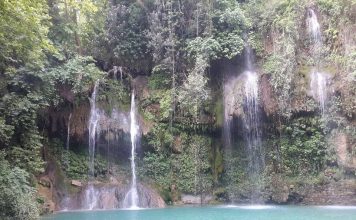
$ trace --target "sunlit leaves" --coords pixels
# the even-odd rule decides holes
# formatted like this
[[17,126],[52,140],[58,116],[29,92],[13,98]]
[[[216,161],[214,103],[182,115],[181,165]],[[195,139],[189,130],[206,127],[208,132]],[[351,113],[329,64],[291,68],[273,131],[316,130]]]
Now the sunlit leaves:
[[8,66],[15,66],[26,65],[30,67],[43,67],[45,52],[55,52],[55,48],[51,44],[50,40],[47,38],[48,28],[48,22],[49,18],[47,12],[47,6],[46,1],[42,0],[33,1],[21,0],[14,1],[6,0],[0,3],[0,69],[4,69]]

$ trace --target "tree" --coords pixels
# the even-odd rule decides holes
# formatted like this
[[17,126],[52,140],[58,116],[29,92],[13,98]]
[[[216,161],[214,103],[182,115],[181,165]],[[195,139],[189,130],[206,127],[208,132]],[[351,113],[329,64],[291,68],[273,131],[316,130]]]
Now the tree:
[[11,1],[6,0],[0,2],[0,63],[0,73],[3,74],[6,69],[19,67],[25,65],[30,68],[44,67],[45,52],[54,52],[55,50],[47,36],[48,30],[48,22],[49,18],[47,12],[48,7],[45,0],[29,1],[25,0]]
[[29,177],[28,173],[26,171],[15,166],[16,167],[11,166],[7,160],[5,159],[5,155],[3,151],[0,151],[0,214],[0,218],[6,220],[14,219],[23,220],[33,220],[39,218],[39,212],[35,198],[35,189],[31,187],[28,181]]

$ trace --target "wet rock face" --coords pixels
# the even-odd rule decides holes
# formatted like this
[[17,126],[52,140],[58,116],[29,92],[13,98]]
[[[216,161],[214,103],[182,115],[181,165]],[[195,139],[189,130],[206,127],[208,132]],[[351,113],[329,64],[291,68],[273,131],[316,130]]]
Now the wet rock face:
[[278,112],[278,103],[276,99],[276,96],[271,85],[269,81],[270,79],[267,75],[263,75],[260,80],[260,85],[259,83],[260,88],[259,88],[261,92],[261,101],[263,109],[267,116],[270,116]]
[[313,205],[355,205],[356,203],[356,182],[353,178],[349,180],[344,180],[336,182],[331,184],[327,184],[322,186],[316,186],[309,189],[305,196],[302,203],[304,204]]
[[306,185],[297,187],[293,185],[276,188],[272,192],[267,192],[268,196],[266,203],[279,204],[293,204],[316,205],[356,205],[356,181],[352,179],[344,180],[334,181],[330,183],[322,185]]
[[184,204],[207,204],[213,200],[213,197],[210,195],[196,195],[186,194],[182,194],[181,197],[181,202]]
[[[97,203],[95,204],[94,209],[115,209],[124,208],[124,200],[127,193],[130,187],[116,184],[98,184],[94,186],[94,193],[97,199]],[[140,184],[138,186],[139,202],[138,206],[141,208],[161,208],[165,207],[165,203],[158,193],[151,188]],[[85,202],[86,191],[89,189],[86,187],[77,194],[73,196],[69,199],[69,204],[68,206],[70,210],[76,210],[85,209],[89,206]]]

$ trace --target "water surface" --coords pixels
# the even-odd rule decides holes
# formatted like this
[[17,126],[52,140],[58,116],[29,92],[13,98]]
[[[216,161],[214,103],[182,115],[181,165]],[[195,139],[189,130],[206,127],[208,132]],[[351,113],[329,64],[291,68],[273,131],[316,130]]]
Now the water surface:
[[50,216],[44,217],[43,220],[288,220],[356,220],[356,207],[338,206],[214,206],[212,207],[179,207],[159,209],[124,210],[92,211],[61,212]]

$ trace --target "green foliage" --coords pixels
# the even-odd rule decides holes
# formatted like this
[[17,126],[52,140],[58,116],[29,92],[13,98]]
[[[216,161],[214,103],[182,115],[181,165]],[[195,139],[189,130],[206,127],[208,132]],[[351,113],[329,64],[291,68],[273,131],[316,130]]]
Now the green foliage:
[[3,151],[0,151],[0,214],[0,218],[6,220],[14,219],[23,220],[31,220],[38,219],[39,215],[39,211],[37,205],[35,193],[35,189],[29,184],[29,174],[24,170],[12,165],[5,159],[5,155]]
[[142,170],[143,168],[142,175],[144,176],[152,179],[155,183],[159,185],[164,189],[168,190],[172,182],[171,175],[171,168],[170,161],[164,153],[158,152],[156,153],[146,153],[143,159]]
[[169,71],[165,65],[157,65],[153,68],[152,73],[153,74],[149,77],[149,81],[148,84],[149,88],[153,90],[158,89],[169,89],[172,83],[171,81],[172,81],[170,77],[167,77],[167,74]]
[[106,13],[107,1],[105,0],[80,0],[82,1],[68,0],[64,1],[58,0],[48,0],[49,11],[48,14],[50,15],[52,24],[49,30],[49,36],[55,45],[59,52],[60,53],[55,54],[55,58],[60,61],[72,58],[77,54],[85,55],[90,52],[94,53],[96,48],[93,46],[98,44],[98,34],[101,38],[103,32],[105,20],[105,16],[101,16]]
[[290,124],[283,127],[283,135],[280,140],[280,146],[282,158],[282,163],[286,173],[290,175],[316,174],[324,168],[327,157],[327,146],[321,124],[320,119],[316,118],[299,118],[291,120]]
[[115,107],[120,106],[120,108],[124,110],[129,110],[128,106],[130,105],[130,93],[127,88],[123,85],[123,83],[117,80],[104,79],[106,80],[100,80],[99,95],[101,96],[97,98],[97,101],[107,103],[108,105],[108,109],[106,110],[110,111]]
[[40,77],[45,83],[44,88],[45,96],[52,105],[58,105],[60,100],[56,97],[58,94],[57,88],[58,90],[62,86],[68,86],[70,91],[69,92],[73,93],[79,97],[82,97],[85,93],[89,92],[93,85],[95,81],[103,77],[103,72],[101,71],[95,66],[93,58],[90,57],[77,56],[73,58],[68,60],[64,63],[56,67],[48,69],[48,72],[41,72]]
[[[246,189],[245,185],[244,185],[247,179],[243,165],[243,161],[241,156],[239,152],[233,151],[225,151],[224,154],[224,168],[223,179],[222,179],[224,186],[226,189],[228,193],[228,197],[231,199],[235,198],[238,195]],[[224,198],[222,199],[226,199],[228,198]]]
[[210,91],[207,87],[207,79],[204,75],[205,70],[209,64],[203,58],[199,56],[196,60],[197,63],[192,71],[188,76],[182,87],[179,91],[178,99],[182,107],[188,110],[188,112],[196,118],[198,118],[199,109],[210,99]]
[[175,153],[169,150],[169,144],[172,140],[167,141],[165,149],[157,148],[155,152],[146,154],[143,160],[142,174],[150,178],[163,189],[168,190],[171,185],[175,185],[180,192],[193,193],[197,194],[207,192],[212,188],[213,179],[212,176],[210,139],[208,137],[197,135],[188,135],[183,133],[179,138],[181,147],[175,145],[175,148],[179,148],[181,152]]
[[198,37],[196,37],[188,43],[187,50],[189,55],[193,57],[201,57],[198,59],[203,60],[201,59],[207,60],[212,59],[217,59],[218,57],[218,53],[222,51],[222,50],[221,46],[217,40],[211,37],[204,38]]
[[40,97],[35,94],[29,94],[26,96],[21,97],[12,93],[4,96],[1,101],[0,111],[6,119],[6,128],[14,128],[14,130],[6,133],[10,136],[6,136],[5,140],[8,139],[7,145],[4,146],[8,153],[8,157],[18,166],[32,173],[38,173],[43,171],[43,164],[42,159],[40,156],[40,150],[42,146],[41,142],[42,138],[38,132],[36,122],[37,112],[42,102]]
[[22,65],[26,65],[31,68],[36,67],[43,67],[45,52],[54,52],[55,50],[47,37],[48,29],[48,18],[47,10],[48,8],[45,0],[32,1],[22,0],[16,1],[1,1],[0,6],[0,52],[1,50],[0,59],[0,73],[10,66],[15,67]]
[[343,5],[341,1],[323,0],[317,0],[317,4],[319,9],[324,13],[328,15],[329,18],[331,18],[332,22],[336,22],[340,17],[343,7]]
[[218,0],[217,3],[216,9],[214,12],[214,17],[212,18],[214,22],[214,36],[219,43],[221,49],[220,53],[220,57],[226,57],[230,59],[242,52],[244,44],[242,33],[250,28],[251,24],[241,7],[236,1],[226,0]]
[[[57,158],[61,168],[65,172],[67,177],[71,179],[77,179],[86,180],[88,176],[89,166],[88,162],[89,160],[89,156],[87,152],[79,152],[67,151],[62,147],[65,145],[58,140],[54,140],[51,142],[51,146],[50,150],[53,155]],[[94,161],[94,169],[95,171],[94,176],[99,178],[104,178],[108,172],[107,170],[108,166],[107,165],[108,161],[101,156],[102,155],[96,154]]]
[[297,1],[276,1],[270,2],[252,1],[250,12],[251,16],[256,16],[253,23],[256,28],[260,29],[261,38],[266,35],[272,38],[273,44],[273,51],[266,51],[264,64],[263,68],[266,73],[271,75],[271,83],[275,92],[276,92],[278,101],[282,114],[290,117],[290,110],[289,101],[291,89],[293,88],[293,81],[297,63],[296,57],[297,43],[299,37],[298,32],[299,23],[303,22],[299,19],[303,18],[304,9],[299,9],[303,6]]
[[212,175],[210,159],[210,139],[207,137],[196,135],[192,135],[186,137],[183,141],[184,148],[182,153],[177,155],[173,155],[173,166],[172,168],[175,175],[175,180],[177,187],[180,191],[191,193],[199,194],[204,192],[208,192],[212,186]]
[[162,91],[161,94],[162,95],[159,101],[161,113],[160,111],[160,118],[164,120],[170,119],[168,118],[170,117],[172,110],[173,112],[172,105],[172,99],[171,90],[165,90],[167,91]]
[[[150,55],[147,48],[148,42],[146,31],[148,27],[148,21],[146,15],[146,10],[137,2],[116,1],[109,10],[109,15],[106,22],[105,29],[108,30],[103,37],[102,44],[104,44],[108,55],[116,63],[122,66],[128,66],[133,69],[139,70],[146,69]],[[103,56],[100,53],[99,56]]]
[[148,142],[157,152],[162,151],[164,152],[168,150],[170,146],[170,145],[173,141],[173,136],[169,130],[168,129],[168,124],[158,123],[156,125],[147,136]]
[[10,144],[11,138],[14,132],[14,126],[6,124],[6,122],[4,118],[0,117],[0,141],[1,145],[5,146]]

